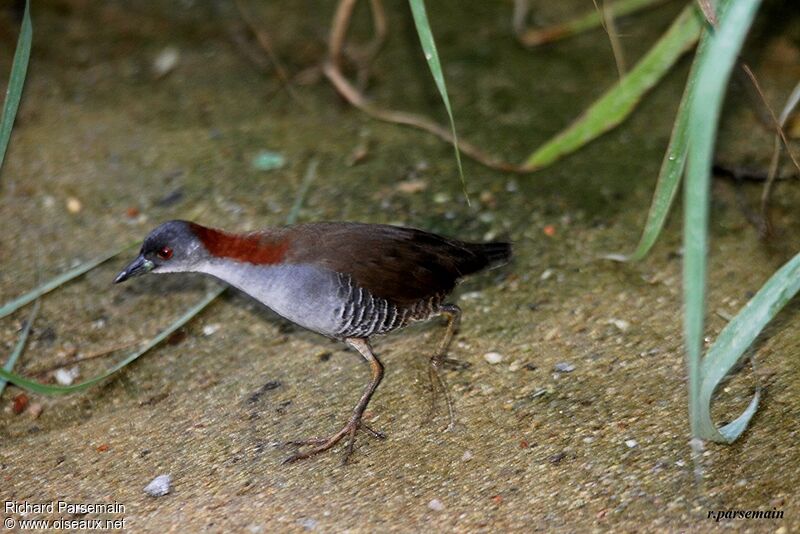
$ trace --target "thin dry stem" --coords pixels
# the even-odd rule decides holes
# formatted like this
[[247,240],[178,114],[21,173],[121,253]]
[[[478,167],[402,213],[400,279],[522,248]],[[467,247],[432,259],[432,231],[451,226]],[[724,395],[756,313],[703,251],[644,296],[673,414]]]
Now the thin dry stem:
[[107,356],[114,352],[140,344],[142,341],[133,340],[102,349],[85,355],[35,370],[29,373],[33,376],[38,376],[62,368],[90,360]]
[[[333,64],[327,62],[323,67],[323,73],[333,85],[339,94],[355,107],[374,118],[386,122],[414,127],[432,134],[449,143],[453,142],[452,134],[448,128],[436,123],[424,116],[381,108],[368,103],[364,95],[355,88]],[[488,167],[507,172],[525,173],[532,172],[530,169],[503,161],[490,155],[468,142],[460,140],[459,144],[460,152]]]
[[234,0],[234,4],[243,22],[249,30],[255,37],[260,47],[264,50],[273,66],[278,77],[289,94],[291,98],[299,102],[300,101],[293,88],[291,79],[275,51],[269,33],[256,23],[242,0]]
[[[602,7],[603,27],[607,34],[612,50],[613,55],[620,79],[625,76],[626,70],[626,62],[624,52],[617,29],[613,9],[613,0],[604,0]],[[597,6],[596,0],[593,0],[596,8]]]
[[771,237],[774,232],[771,214],[770,201],[780,158],[780,148],[782,143],[795,167],[800,171],[800,165],[791,150],[783,128],[783,124],[767,101],[766,97],[756,77],[748,65],[742,62],[741,66],[742,70],[747,76],[769,114],[772,126],[776,132],[773,152],[770,163],[768,175],[762,191],[761,202],[761,213],[762,223],[760,231],[763,238]]

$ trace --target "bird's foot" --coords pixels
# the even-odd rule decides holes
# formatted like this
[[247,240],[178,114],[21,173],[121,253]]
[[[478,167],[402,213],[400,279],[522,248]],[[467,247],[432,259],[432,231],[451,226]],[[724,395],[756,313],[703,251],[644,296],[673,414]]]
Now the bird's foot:
[[[442,370],[443,364],[454,362],[459,365],[461,362],[447,358],[441,355],[437,355],[430,359],[429,374],[431,397],[430,410],[426,419],[427,423],[432,423],[436,414],[437,398],[437,385],[441,390],[447,407],[449,423],[443,431],[453,431],[456,426],[454,409],[449,394],[448,387],[442,374]],[[470,366],[468,364],[462,368]]]
[[355,438],[357,430],[361,429],[371,436],[378,439],[385,439],[386,437],[384,433],[374,430],[367,425],[359,418],[352,418],[336,433],[328,437],[322,438],[312,438],[304,440],[291,441],[286,443],[287,446],[304,447],[313,447],[305,451],[300,451],[289,457],[284,460],[283,464],[293,463],[300,460],[305,459],[328,450],[332,448],[346,436],[349,436],[348,444],[343,459],[342,464],[346,464],[354,448]]

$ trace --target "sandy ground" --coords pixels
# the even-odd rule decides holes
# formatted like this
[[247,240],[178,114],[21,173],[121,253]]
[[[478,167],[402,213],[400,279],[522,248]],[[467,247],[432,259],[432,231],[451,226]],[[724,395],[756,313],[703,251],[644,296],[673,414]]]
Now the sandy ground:
[[[468,365],[447,372],[459,426],[447,433],[444,409],[430,422],[426,360],[443,330],[435,321],[375,341],[387,374],[367,413],[369,424],[388,433],[385,442],[360,435],[350,465],[341,465],[341,450],[286,467],[284,441],[329,433],[342,424],[369,375],[354,351],[292,326],[232,289],[170,340],[101,386],[69,397],[30,397],[44,408],[38,418],[10,410],[19,389],[9,386],[0,402],[0,497],[17,502],[121,503],[125,512],[81,515],[54,512],[46,517],[123,519],[132,531],[499,531],[709,531],[790,532],[800,530],[798,422],[798,303],[789,304],[752,351],[758,363],[723,385],[714,413],[720,422],[739,414],[759,381],[765,398],[748,432],[732,446],[707,445],[701,483],[696,483],[689,451],[680,315],[680,221],[677,212],[648,260],[626,266],[597,259],[604,253],[632,250],[642,225],[688,64],[685,60],[622,127],[554,167],[532,176],[509,176],[464,162],[471,207],[464,201],[450,147],[420,132],[375,122],[346,106],[324,82],[295,87],[296,99],[250,62],[232,37],[238,35],[235,12],[197,2],[94,3],[63,0],[36,3],[34,51],[24,100],[0,183],[0,303],[78,263],[137,239],[162,220],[184,217],[231,229],[251,229],[284,221],[312,157],[320,166],[300,215],[301,221],[342,219],[407,224],[469,239],[511,238],[517,250],[513,265],[467,280],[453,297],[465,312],[451,355]],[[555,132],[617,76],[604,33],[598,31],[537,51],[522,50],[510,39],[508,4],[436,2],[431,11],[462,136],[517,161]],[[149,277],[118,287],[110,283],[130,251],[45,298],[19,371],[30,374],[71,357],[149,338],[214,286],[214,282],[195,276]],[[800,249],[797,182],[781,184],[773,200],[779,237],[765,246],[745,216],[757,207],[760,184],[714,181],[708,335],[713,337],[775,269]],[[386,106],[444,116],[402,1],[389,5],[391,39],[376,63],[368,95]],[[291,73],[311,66],[321,57],[333,3],[307,0],[254,9]],[[747,51],[771,102],[782,102],[800,75],[797,24],[769,5]],[[772,139],[754,120],[741,85],[732,87],[718,153],[726,164],[766,168]],[[621,22],[625,48],[632,59],[647,48],[681,6],[670,5]],[[781,519],[713,522],[709,510],[783,510]],[[537,21],[545,25],[586,7],[578,1],[536,6]],[[2,353],[10,352],[27,309],[0,323]],[[261,150],[276,150],[288,159],[282,170],[258,171],[251,163]],[[169,46],[180,54],[174,71],[159,79],[151,64]],[[171,494],[153,499],[142,490],[156,475],[171,474]],[[95,375],[125,354],[81,364],[79,381]],[[0,72],[9,71],[15,34],[5,32]],[[355,38],[366,38],[367,12],[356,14]],[[351,153],[366,143],[365,161],[350,166]],[[1,24],[11,32],[17,25],[8,9]],[[503,355],[498,364],[483,358],[490,351]]]

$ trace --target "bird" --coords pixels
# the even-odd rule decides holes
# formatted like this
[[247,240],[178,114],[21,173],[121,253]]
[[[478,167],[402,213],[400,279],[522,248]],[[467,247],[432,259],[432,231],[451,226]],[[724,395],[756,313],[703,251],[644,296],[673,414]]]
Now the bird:
[[371,428],[362,421],[364,411],[383,377],[384,367],[373,351],[370,338],[397,330],[413,323],[441,316],[447,320],[445,334],[429,361],[433,411],[436,404],[436,385],[441,388],[447,404],[451,430],[454,424],[453,408],[441,370],[462,314],[460,307],[446,300],[460,280],[467,275],[507,263],[512,256],[512,245],[506,242],[470,243],[417,229],[391,225],[350,222],[315,222],[268,228],[254,232],[234,233],[183,220],[171,220],[161,224],[146,236],[137,257],[116,276],[113,283],[120,283],[139,275],[188,272],[204,273],[235,287],[295,324],[332,339],[344,342],[356,350],[370,365],[371,377],[346,423],[336,432],[327,437],[288,442],[297,449],[284,463],[291,463],[328,451],[343,439],[348,438],[343,463],[347,462],[353,451],[357,430],[377,438],[385,438],[384,434]]

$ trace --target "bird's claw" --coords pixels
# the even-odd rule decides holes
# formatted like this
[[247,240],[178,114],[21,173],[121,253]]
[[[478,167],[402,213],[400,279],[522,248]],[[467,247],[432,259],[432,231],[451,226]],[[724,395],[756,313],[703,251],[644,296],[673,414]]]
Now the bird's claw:
[[285,443],[286,446],[292,446],[301,447],[312,446],[314,447],[306,451],[299,451],[286,459],[281,463],[286,464],[293,463],[300,460],[305,459],[328,450],[333,447],[346,436],[349,435],[348,444],[343,459],[342,464],[346,464],[353,451],[356,432],[360,429],[364,431],[369,435],[377,439],[385,439],[386,435],[382,432],[372,429],[359,419],[349,421],[338,432],[327,438],[312,438],[305,440],[290,441]]

